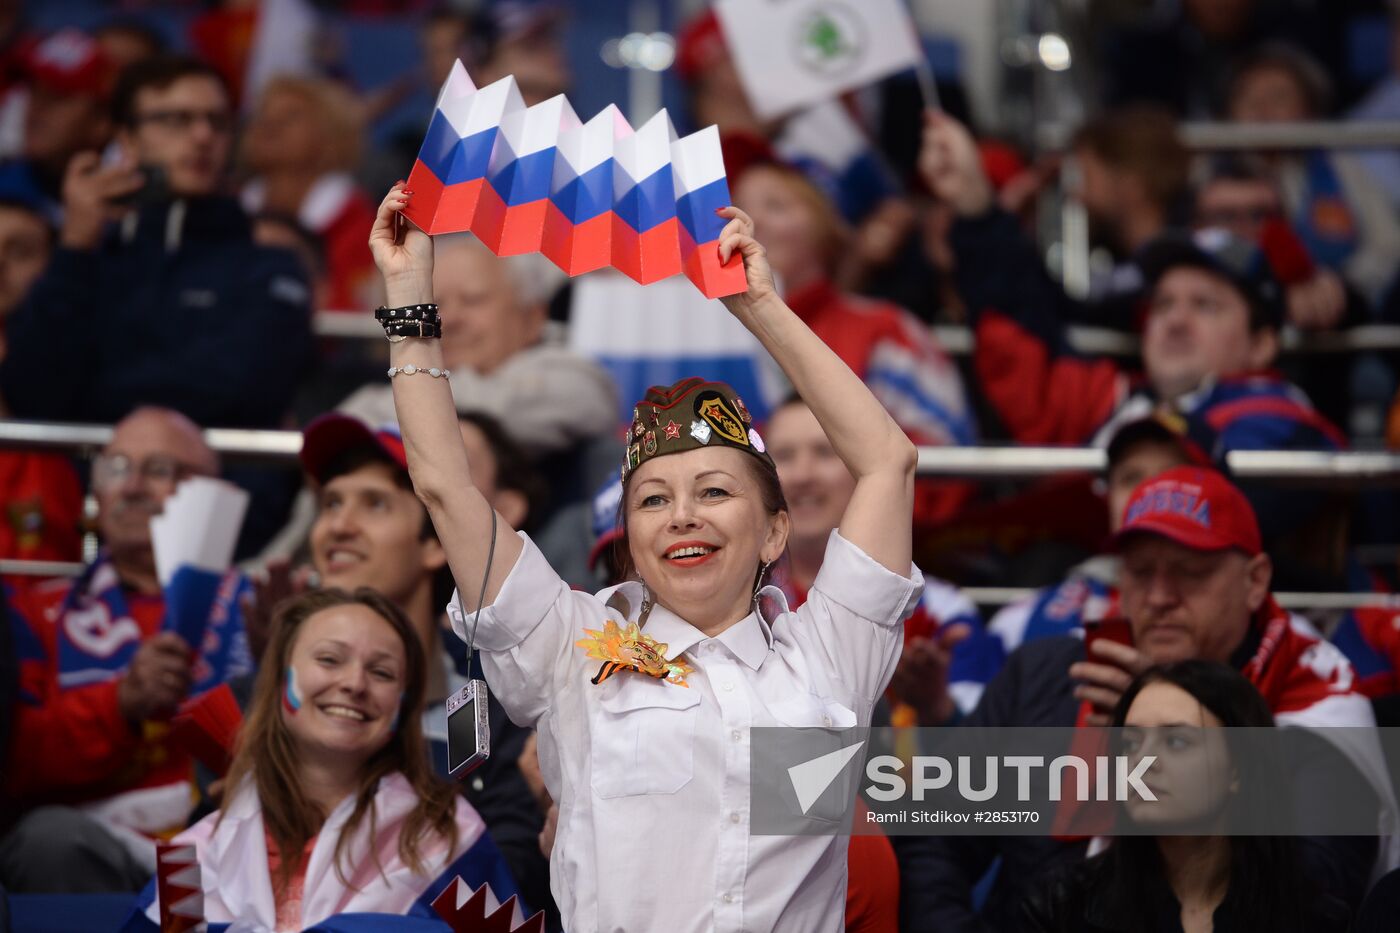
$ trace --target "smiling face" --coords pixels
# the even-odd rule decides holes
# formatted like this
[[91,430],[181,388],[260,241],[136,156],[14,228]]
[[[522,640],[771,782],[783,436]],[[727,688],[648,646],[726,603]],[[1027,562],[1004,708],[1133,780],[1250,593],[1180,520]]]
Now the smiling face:
[[390,623],[364,604],[345,604],[317,611],[302,623],[292,645],[283,684],[285,694],[280,715],[301,756],[333,761],[354,772],[389,742],[396,726],[407,677],[407,662],[404,644]]
[[747,615],[759,565],[776,560],[786,547],[788,524],[787,512],[770,513],[751,456],[731,448],[715,446],[655,457],[642,463],[629,477],[624,504],[628,542],[635,569],[662,605],[711,636]]
[[773,269],[789,288],[799,287],[822,273],[824,263],[823,248],[823,219],[815,208],[812,191],[788,171],[768,166],[758,166],[745,171],[734,188],[734,203],[752,217]]
[[1162,397],[1172,399],[1197,389],[1207,377],[1218,377],[1267,368],[1273,361],[1277,345],[1272,327],[1250,331],[1250,309],[1243,295],[1223,278],[1201,269],[1181,265],[1163,274],[1152,291],[1143,337],[1143,359],[1149,382]]
[[1243,641],[1253,614],[1267,599],[1272,567],[1266,554],[1251,558],[1237,551],[1195,551],[1155,534],[1132,533],[1122,545],[1121,606],[1132,627],[1135,645],[1157,665],[1193,658],[1226,662]]
[[394,468],[387,463],[371,462],[328,480],[321,489],[319,514],[309,534],[313,563],[324,585],[352,590],[364,586],[372,588],[400,606],[409,605],[418,589],[431,586],[432,576],[445,562],[445,554],[435,537],[423,534],[426,511],[412,491],[398,484]]
[[442,322],[442,346],[444,359],[449,367],[466,366],[482,374],[488,374],[517,353],[539,341],[547,320],[543,306],[527,304],[522,298],[505,260],[495,256],[478,242],[458,238],[441,240],[435,244],[433,287]]
[[855,480],[832,446],[824,431],[809,407],[802,403],[792,403],[781,408],[772,415],[766,430],[767,446],[777,468],[789,509],[793,547],[802,549],[823,548],[832,530],[838,527],[855,488]]
[[1159,681],[1145,685],[1134,699],[1124,720],[1121,753],[1127,756],[1130,770],[1145,756],[1155,757],[1141,779],[1157,800],[1148,802],[1131,793],[1124,807],[1134,822],[1161,828],[1205,828],[1217,822],[1234,780],[1222,722],[1187,691],[1174,684]]

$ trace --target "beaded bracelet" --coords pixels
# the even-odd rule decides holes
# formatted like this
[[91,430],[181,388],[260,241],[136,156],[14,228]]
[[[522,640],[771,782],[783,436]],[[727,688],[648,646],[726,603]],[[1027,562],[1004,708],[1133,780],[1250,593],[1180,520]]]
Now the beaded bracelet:
[[435,302],[394,308],[379,307],[375,311],[375,319],[382,324],[388,324],[412,321],[439,321],[438,306]]
[[425,338],[441,338],[441,326],[439,321],[408,321],[404,322],[384,324],[385,335],[391,339],[396,338],[416,337]]
[[446,379],[450,378],[450,371],[446,369],[440,369],[436,367],[425,368],[410,364],[402,367],[392,367],[388,369],[387,374],[391,378],[399,374],[410,375],[422,373],[434,378],[441,378]]

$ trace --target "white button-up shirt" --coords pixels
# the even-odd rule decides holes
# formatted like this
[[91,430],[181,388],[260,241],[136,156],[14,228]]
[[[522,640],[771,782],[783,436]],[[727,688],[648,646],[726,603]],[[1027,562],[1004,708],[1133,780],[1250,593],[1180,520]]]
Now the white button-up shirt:
[[[868,724],[874,703],[893,673],[902,642],[902,626],[922,590],[922,576],[912,565],[909,579],[888,571],[834,531],[807,602],[793,613],[775,587],[765,591],[782,609],[766,618],[756,611],[713,639],[658,605],[651,610],[643,632],[666,646],[667,660],[684,654],[694,668],[688,688],[625,670],[596,686],[590,682],[602,666],[574,643],[612,619],[622,625],[638,620],[642,588],[633,582],[592,595],[570,590],[529,539],[492,606],[482,610],[475,638],[490,687],[516,723],[536,726],[542,776],[560,811],[550,870],[552,890],[569,933],[600,931],[792,931],[842,931],[847,877],[846,836],[750,836],[750,728],[769,726],[848,728]],[[448,613],[460,638],[471,626],[455,594]]]

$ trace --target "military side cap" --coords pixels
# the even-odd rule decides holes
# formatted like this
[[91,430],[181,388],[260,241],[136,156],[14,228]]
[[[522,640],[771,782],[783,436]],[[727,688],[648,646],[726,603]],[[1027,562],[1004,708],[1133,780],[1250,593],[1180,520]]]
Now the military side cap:
[[693,377],[680,381],[669,387],[653,386],[634,409],[634,418],[627,436],[627,447],[622,470],[623,479],[642,463],[655,457],[718,445],[739,449],[772,463],[763,441],[753,424],[753,418],[742,400],[729,385]]

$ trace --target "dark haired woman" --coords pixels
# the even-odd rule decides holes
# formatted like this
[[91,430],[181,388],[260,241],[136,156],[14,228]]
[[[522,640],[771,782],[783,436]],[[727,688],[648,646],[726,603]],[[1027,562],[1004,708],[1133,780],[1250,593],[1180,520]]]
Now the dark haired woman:
[[[427,901],[458,873],[474,888],[488,881],[496,898],[515,893],[479,817],[452,786],[434,777],[420,728],[427,666],[420,641],[405,616],[385,598],[364,587],[351,594],[337,588],[307,592],[280,607],[226,784],[230,789],[220,809],[174,840],[197,848],[206,921],[262,931],[298,931],[341,912],[433,915]],[[145,912],[156,921],[160,906],[153,899]]]
[[[844,838],[751,835],[750,727],[785,725],[835,729],[865,724],[897,661],[905,619],[923,584],[911,562],[911,510],[915,449],[860,380],[781,301],[747,215],[724,207],[719,259],[741,256],[749,288],[724,304],[766,347],[816,414],[857,484],[805,606],[793,613],[779,600],[759,600],[768,568],[785,550],[789,520],[773,464],[743,402],[726,386],[694,379],[651,391],[638,403],[624,466],[622,517],[637,580],[594,596],[570,591],[525,535],[511,534],[472,485],[437,342],[412,335],[423,328],[390,325],[404,339],[391,345],[394,397],[415,487],[429,508],[459,588],[453,627],[482,650],[487,679],[515,721],[537,727],[541,770],[560,817],[551,858],[553,891],[569,930],[701,930],[840,931],[847,876]],[[415,228],[396,236],[396,217],[412,195],[396,185],[383,203],[370,240],[393,307],[431,303],[432,242]]]
[[1340,902],[1312,888],[1300,869],[1293,839],[1229,834],[1231,808],[1249,808],[1275,778],[1264,754],[1247,752],[1244,735],[1227,729],[1273,727],[1273,715],[1256,689],[1237,670],[1218,662],[1190,660],[1147,670],[1132,683],[1115,709],[1111,725],[1122,728],[1123,754],[1142,754],[1149,742],[1168,749],[1149,784],[1159,796],[1156,802],[1134,800],[1125,806],[1124,817],[1140,826],[1152,826],[1156,834],[1118,835],[1105,852],[1043,878],[1024,900],[1017,930],[1034,933],[1298,933],[1347,930],[1349,910]]

